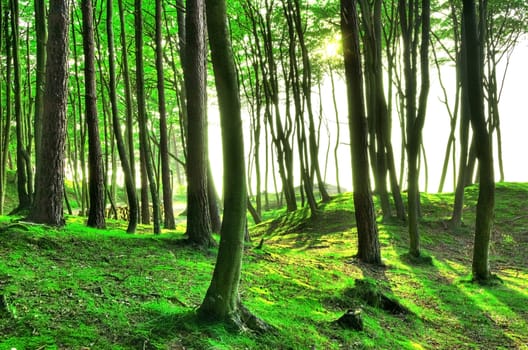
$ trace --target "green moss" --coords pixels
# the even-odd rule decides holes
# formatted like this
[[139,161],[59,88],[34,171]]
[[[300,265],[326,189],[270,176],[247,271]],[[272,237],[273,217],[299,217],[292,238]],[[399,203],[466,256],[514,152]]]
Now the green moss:
[[[378,268],[359,263],[353,256],[358,248],[352,194],[344,194],[321,206],[323,210],[317,220],[311,219],[306,208],[290,214],[280,208],[263,214],[269,220],[250,229],[255,245],[264,237],[264,244],[261,250],[246,249],[240,292],[245,306],[277,329],[275,333],[262,335],[229,333],[222,325],[210,325],[197,322],[194,312],[201,302],[210,281],[215,261],[216,249],[201,253],[181,244],[185,228],[183,223],[174,231],[153,237],[150,226],[140,226],[137,236],[125,234],[125,223],[109,219],[107,230],[97,230],[85,227],[85,218],[67,217],[67,225],[61,229],[25,224],[26,230],[13,224],[13,218],[0,217],[0,292],[7,306],[0,311],[0,349],[81,349],[163,349],[180,347],[202,349],[380,349],[523,348],[528,341],[527,309],[528,289],[528,251],[526,205],[528,198],[528,184],[497,184],[497,206],[491,254],[492,269],[504,282],[494,286],[482,286],[466,282],[471,274],[474,210],[479,187],[467,188],[464,215],[464,226],[456,232],[450,232],[445,224],[451,211],[452,194],[422,194],[424,216],[420,228],[423,249],[431,259],[432,264],[411,264],[400,258],[408,249],[408,229],[399,222],[390,220],[379,225],[382,254],[386,267]],[[365,304],[359,306],[342,297],[343,291],[354,285],[355,278],[375,281],[385,293],[395,298],[416,315],[394,315]],[[334,323],[347,309],[363,306],[365,332],[356,332],[342,329]]]

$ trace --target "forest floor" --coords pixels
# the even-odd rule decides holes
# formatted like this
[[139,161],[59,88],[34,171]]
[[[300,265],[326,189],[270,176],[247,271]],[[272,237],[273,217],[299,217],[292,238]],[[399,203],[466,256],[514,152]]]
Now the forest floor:
[[[68,216],[66,227],[58,229],[18,222],[12,217],[0,217],[0,349],[355,349],[528,349],[528,184],[498,184],[495,223],[491,247],[491,268],[502,282],[487,286],[470,283],[475,206],[478,192],[475,186],[467,189],[463,226],[454,233],[447,226],[453,199],[452,194],[423,194],[421,233],[423,251],[433,259],[430,265],[412,265],[403,257],[408,243],[406,227],[397,221],[379,224],[384,269],[359,263],[355,258],[357,236],[351,194],[344,194],[321,206],[322,211],[316,220],[308,218],[306,209],[287,214],[280,210],[266,213],[269,220],[250,229],[253,241],[246,249],[241,286],[241,299],[251,311],[275,327],[269,334],[231,333],[221,325],[201,324],[195,319],[195,311],[201,302],[209,283],[217,250],[197,251],[183,244],[184,221],[176,230],[153,237],[148,227],[142,227],[137,235],[124,234],[125,222],[110,221],[105,232],[86,228],[82,218]],[[389,296],[399,301],[410,313],[390,313],[351,297],[349,291],[361,279],[368,280]],[[346,310],[362,308],[364,331],[345,330],[335,322]],[[262,249],[255,249],[262,237],[264,241]]]

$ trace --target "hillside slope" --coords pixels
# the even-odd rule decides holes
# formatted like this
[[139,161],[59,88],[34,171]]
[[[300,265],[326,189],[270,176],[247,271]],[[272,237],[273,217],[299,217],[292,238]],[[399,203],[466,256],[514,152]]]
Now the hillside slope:
[[[229,333],[223,326],[198,324],[193,313],[206,292],[214,264],[216,251],[200,252],[182,244],[183,226],[159,236],[144,234],[130,236],[123,233],[124,223],[111,222],[112,229],[100,231],[85,228],[80,218],[68,218],[68,225],[60,230],[14,222],[4,216],[0,221],[0,349],[352,349],[528,349],[528,191],[527,184],[498,184],[497,189],[497,207],[492,249],[492,269],[504,282],[486,287],[469,283],[474,212],[477,189],[468,188],[463,228],[453,234],[447,228],[452,199],[451,194],[423,195],[422,241],[424,249],[433,259],[433,265],[412,266],[399,256],[406,252],[407,235],[405,226],[397,222],[379,225],[385,268],[375,268],[357,262],[354,258],[357,242],[351,194],[341,195],[322,207],[323,212],[318,221],[309,220],[305,210],[283,215],[251,228],[254,247],[263,238],[262,250],[247,246],[240,296],[247,307],[276,328],[276,332],[262,335]],[[397,300],[412,313],[389,313],[352,297],[349,292],[358,279],[370,281],[384,293]],[[359,332],[345,329],[334,323],[348,308],[362,308],[365,329]]]

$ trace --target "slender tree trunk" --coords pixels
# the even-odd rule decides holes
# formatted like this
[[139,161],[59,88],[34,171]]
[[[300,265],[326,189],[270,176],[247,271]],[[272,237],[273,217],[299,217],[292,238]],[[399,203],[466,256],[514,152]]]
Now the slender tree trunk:
[[160,226],[160,209],[157,188],[151,158],[151,154],[150,143],[148,139],[147,118],[144,85],[143,45],[143,29],[142,0],[135,0],[135,9],[134,13],[135,21],[135,36],[136,58],[136,84],[137,94],[138,116],[141,149],[143,150],[144,162],[145,171],[148,179],[153,210],[153,229],[155,234],[161,233]]
[[208,195],[209,211],[211,223],[211,231],[216,233],[220,233],[221,229],[221,215],[220,217],[221,209],[219,203],[218,193],[217,193],[215,184],[213,179],[211,165],[208,161],[207,170],[207,178],[208,186],[207,184]]
[[29,162],[29,156],[25,148],[25,139],[24,135],[25,123],[22,115],[21,86],[21,78],[20,71],[21,63],[19,57],[19,19],[18,0],[10,0],[11,21],[11,38],[12,42],[11,46],[13,63],[14,82],[14,108],[16,123],[16,152],[17,174],[17,180],[18,206],[14,211],[20,211],[29,209],[31,205],[31,193],[28,192],[29,182],[32,180],[28,178],[26,162]]
[[133,128],[134,120],[133,113],[132,90],[130,79],[128,57],[128,53],[126,37],[126,25],[124,17],[123,0],[117,0],[118,4],[120,24],[120,38],[122,63],[122,67],[124,87],[125,104],[126,126],[126,143],[128,147],[128,156],[134,188],[136,185],[136,170],[135,163],[134,126]]
[[[74,66],[75,94],[70,94],[71,100],[72,110],[78,112],[73,114],[77,120],[73,122],[74,146],[74,152],[76,156],[75,173],[77,173],[76,179],[79,179],[77,168],[81,168],[81,177],[80,181],[81,193],[81,215],[83,216],[87,215],[87,206],[89,205],[88,194],[88,188],[86,170],[85,152],[86,138],[86,129],[82,111],[81,90],[81,85],[79,69],[79,56],[77,53],[77,46],[75,29],[72,24],[70,33],[72,40]],[[71,15],[73,18],[73,9]]]
[[211,235],[211,226],[208,193],[206,135],[207,131],[205,97],[206,90],[205,79],[204,6],[203,0],[188,0],[186,4],[186,40],[184,54],[184,69],[185,87],[187,98],[187,180],[188,187],[187,194],[187,232],[189,241],[203,247],[209,247],[215,245]]
[[276,62],[271,20],[273,13],[274,3],[266,1],[266,8],[265,19],[261,14],[258,21],[260,28],[260,33],[254,31],[253,35],[257,36],[262,33],[264,53],[260,58],[260,63],[266,101],[265,112],[265,120],[267,120],[273,144],[275,145],[279,175],[281,180],[282,186],[288,212],[297,210],[297,203],[294,185],[293,162],[293,152],[289,139],[292,132],[291,128],[292,124],[291,120],[287,120],[283,123],[280,103],[279,88],[279,75]]
[[57,226],[64,226],[63,205],[64,173],[64,154],[66,134],[66,125],[68,60],[68,38],[69,12],[68,1],[62,0],[50,0],[50,4],[48,20],[48,33],[46,79],[45,84],[43,122],[43,133],[47,136],[41,140],[39,160],[41,160],[37,169],[38,177],[34,204],[28,219],[34,222]]
[[[187,94],[185,84],[185,82],[180,79],[179,99],[180,103],[180,118],[179,123],[181,134],[181,141],[183,153],[185,160],[185,170],[186,172],[187,158],[187,122],[188,118],[187,113],[188,109],[187,104]],[[183,0],[176,0],[177,19],[178,27],[178,50],[182,71],[186,66],[185,57],[186,33],[186,24],[185,5]],[[175,76],[179,79],[179,74]],[[173,62],[175,60],[173,54]]]
[[[408,170],[408,199],[409,219],[408,224],[410,241],[409,254],[414,257],[420,257],[419,215],[420,209],[420,198],[418,182],[419,178],[418,160],[422,141],[422,130],[424,125],[429,87],[429,59],[428,55],[430,22],[430,0],[421,0],[421,13],[418,17],[418,4],[408,5],[406,0],[399,0],[400,20],[403,38],[405,87],[405,106],[407,142]],[[417,105],[416,107],[417,83],[416,48],[418,44],[419,24],[421,24],[420,53],[420,63],[421,87]]]
[[164,218],[164,226],[168,229],[175,229],[175,224],[170,171],[168,141],[167,128],[167,117],[165,97],[165,89],[164,85],[165,81],[163,70],[163,58],[162,35],[162,0],[156,0],[156,35],[155,33],[156,41],[156,61],[157,79],[158,101],[158,105],[160,117],[160,146],[161,166],[162,168],[161,173],[163,192]]
[[106,225],[105,220],[104,181],[101,146],[99,133],[97,109],[96,84],[95,75],[95,48],[93,22],[93,9],[91,0],[82,0],[81,2],[83,29],[83,37],[85,81],[85,94],[86,122],[88,131],[89,145],[89,184],[90,206],[87,224],[89,226],[99,228],[105,228]]
[[467,66],[467,50],[466,46],[468,43],[464,36],[466,35],[464,22],[462,22],[462,31],[461,29],[462,41],[460,57],[458,64],[458,73],[460,77],[460,82],[463,88],[461,91],[461,112],[459,133],[460,143],[460,148],[458,178],[457,178],[452,216],[450,220],[451,229],[456,229],[461,226],[462,220],[464,197],[464,191],[466,182],[468,163],[469,131],[471,112],[469,108],[468,89],[463,87],[468,87],[466,68]]
[[[390,137],[390,131],[392,127],[392,119],[391,117],[393,109],[393,95],[395,71],[395,48],[398,37],[398,24],[396,19],[398,2],[383,2],[384,12],[386,16],[382,30],[385,43],[385,54],[387,58],[387,76],[388,80],[387,105],[387,116],[388,114],[385,136],[389,138],[385,142],[387,153],[387,160],[391,189],[398,218],[402,221],[406,220],[405,206],[401,194],[400,187],[400,183],[396,169],[393,149]],[[405,136],[404,127],[402,127],[402,140],[405,140]],[[404,158],[405,152],[402,152],[402,161]],[[403,173],[403,165],[401,170]]]
[[354,191],[354,202],[356,219],[358,231],[358,257],[362,262],[377,264],[381,264],[381,254],[374,206],[370,187],[367,136],[367,125],[364,107],[364,95],[363,90],[361,61],[359,43],[359,30],[356,6],[356,0],[341,0],[341,26],[343,41],[343,48],[347,86],[350,137],[351,137],[352,168]]
[[[8,153],[10,121],[10,116],[7,112],[5,115],[6,119],[4,124],[4,106],[0,102],[0,174],[0,215],[4,215],[4,206],[6,182],[6,173]],[[0,46],[3,44],[4,36],[7,37],[7,25],[5,28],[3,23],[7,23],[7,19],[4,20],[4,10],[3,6],[0,6]],[[2,95],[4,80],[2,74],[0,74],[0,97]],[[8,90],[6,87],[6,92],[8,95]],[[8,107],[9,104],[5,103]]]
[[203,302],[198,311],[198,315],[202,318],[218,321],[226,321],[240,328],[250,327],[257,331],[266,331],[265,325],[248,311],[240,302],[239,288],[246,223],[246,209],[247,205],[245,156],[244,152],[240,101],[234,61],[229,38],[225,5],[225,0],[207,0],[207,20],[221,119],[224,167],[224,220],[222,224],[221,237],[217,261],[211,282]]
[[[299,159],[302,187],[310,208],[311,216],[317,217],[318,208],[313,189],[313,180],[311,162],[310,141],[311,126],[309,126],[308,137],[304,122],[306,97],[303,92],[304,77],[301,76],[301,67],[304,62],[299,62],[297,56],[297,42],[301,40],[296,29],[295,18],[297,14],[289,1],[283,1],[283,12],[288,24],[288,34],[289,38],[288,49],[288,55],[289,61],[286,63],[289,69],[288,74],[283,74],[287,76],[286,87],[286,115],[289,120],[291,118],[290,103],[290,96],[292,96],[294,104],[295,127],[297,138],[297,146],[299,155]],[[311,119],[308,123],[313,126],[313,113]],[[305,111],[310,115],[311,111]],[[304,199],[302,196],[302,202],[304,205]],[[283,70],[285,65],[283,61]]]
[[333,69],[329,63],[329,69],[331,85],[332,95],[332,99],[333,107],[335,115],[336,133],[336,138],[335,145],[333,149],[334,160],[335,164],[335,169],[337,192],[340,194],[342,191],[340,182],[339,171],[339,156],[338,151],[340,143],[341,127],[340,123],[338,106],[336,97],[335,80],[334,76]]
[[296,31],[301,52],[303,70],[302,71],[302,81],[301,85],[304,99],[306,103],[306,107],[308,114],[308,146],[311,163],[311,167],[310,172],[315,172],[318,188],[323,202],[327,202],[331,199],[327,191],[321,173],[318,154],[319,154],[319,144],[317,140],[312,102],[312,94],[311,90],[312,86],[312,75],[311,64],[308,51],[304,37],[304,30],[301,15],[299,0],[293,0],[293,7],[291,1],[288,3],[293,14],[294,26]]
[[[36,71],[35,84],[36,88],[35,103],[35,114],[33,126],[34,130],[35,154],[35,164],[39,162],[38,158],[40,141],[42,134],[42,125],[43,101],[43,95],[45,76],[46,54],[46,43],[47,39],[46,22],[46,9],[44,0],[34,0],[35,18],[36,51]],[[37,182],[36,177],[33,181]]]
[[138,204],[134,180],[127,155],[123,138],[121,131],[121,125],[118,114],[118,105],[116,89],[115,54],[113,24],[113,0],[107,0],[107,11],[106,22],[109,56],[109,87],[112,117],[113,130],[115,137],[120,160],[125,179],[125,183],[128,201],[128,206],[129,212],[127,233],[135,233],[138,220]]
[[375,186],[377,193],[379,197],[384,219],[387,220],[392,216],[390,200],[387,185],[388,161],[387,163],[386,141],[390,142],[390,135],[385,135],[385,132],[390,131],[387,127],[388,117],[387,105],[383,86],[381,46],[381,1],[377,0],[374,3],[374,8],[365,0],[359,1],[361,9],[365,30],[364,41],[366,60],[367,98],[367,108],[370,126],[373,138],[371,141],[374,157],[372,158]]
[[486,282],[492,277],[489,264],[489,246],[494,213],[495,189],[492,151],[484,113],[484,100],[482,86],[483,79],[480,68],[482,64],[480,52],[483,43],[480,39],[477,32],[476,15],[474,0],[463,0],[463,11],[465,30],[467,57],[466,65],[467,85],[464,87],[468,93],[469,108],[471,113],[471,123],[475,134],[477,150],[479,161],[479,170],[480,178],[475,227],[475,236],[472,267],[473,279],[479,282]]

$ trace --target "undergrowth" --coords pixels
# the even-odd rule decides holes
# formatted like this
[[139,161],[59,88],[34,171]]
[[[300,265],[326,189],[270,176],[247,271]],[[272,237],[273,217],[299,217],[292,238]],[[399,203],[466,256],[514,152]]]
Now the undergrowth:
[[[183,244],[184,222],[177,229],[154,237],[145,226],[134,236],[124,234],[125,222],[110,221],[108,230],[102,231],[86,228],[81,218],[68,217],[66,228],[56,229],[23,223],[15,223],[13,218],[1,217],[0,223],[0,349],[361,349],[528,349],[528,255],[528,184],[498,184],[496,215],[491,248],[491,269],[503,282],[493,286],[482,286],[470,283],[474,212],[478,190],[474,186],[467,190],[463,226],[454,233],[447,226],[453,198],[450,194],[423,194],[422,223],[420,227],[423,247],[433,264],[412,265],[402,257],[406,252],[408,240],[405,225],[394,221],[379,224],[382,251],[385,267],[374,267],[360,263],[354,257],[357,241],[351,194],[338,195],[332,202],[320,206],[322,211],[316,220],[310,219],[306,209],[278,215],[250,230],[253,241],[246,249],[241,286],[241,299],[251,311],[275,327],[277,331],[262,335],[229,333],[222,325],[200,324],[195,317],[195,312],[206,292],[215,262],[216,250],[197,251]],[[349,297],[356,280],[369,280],[402,305],[409,313],[392,313]],[[349,308],[361,308],[365,329],[360,332],[343,329],[334,322]],[[264,242],[261,249],[254,248],[262,238]]]

